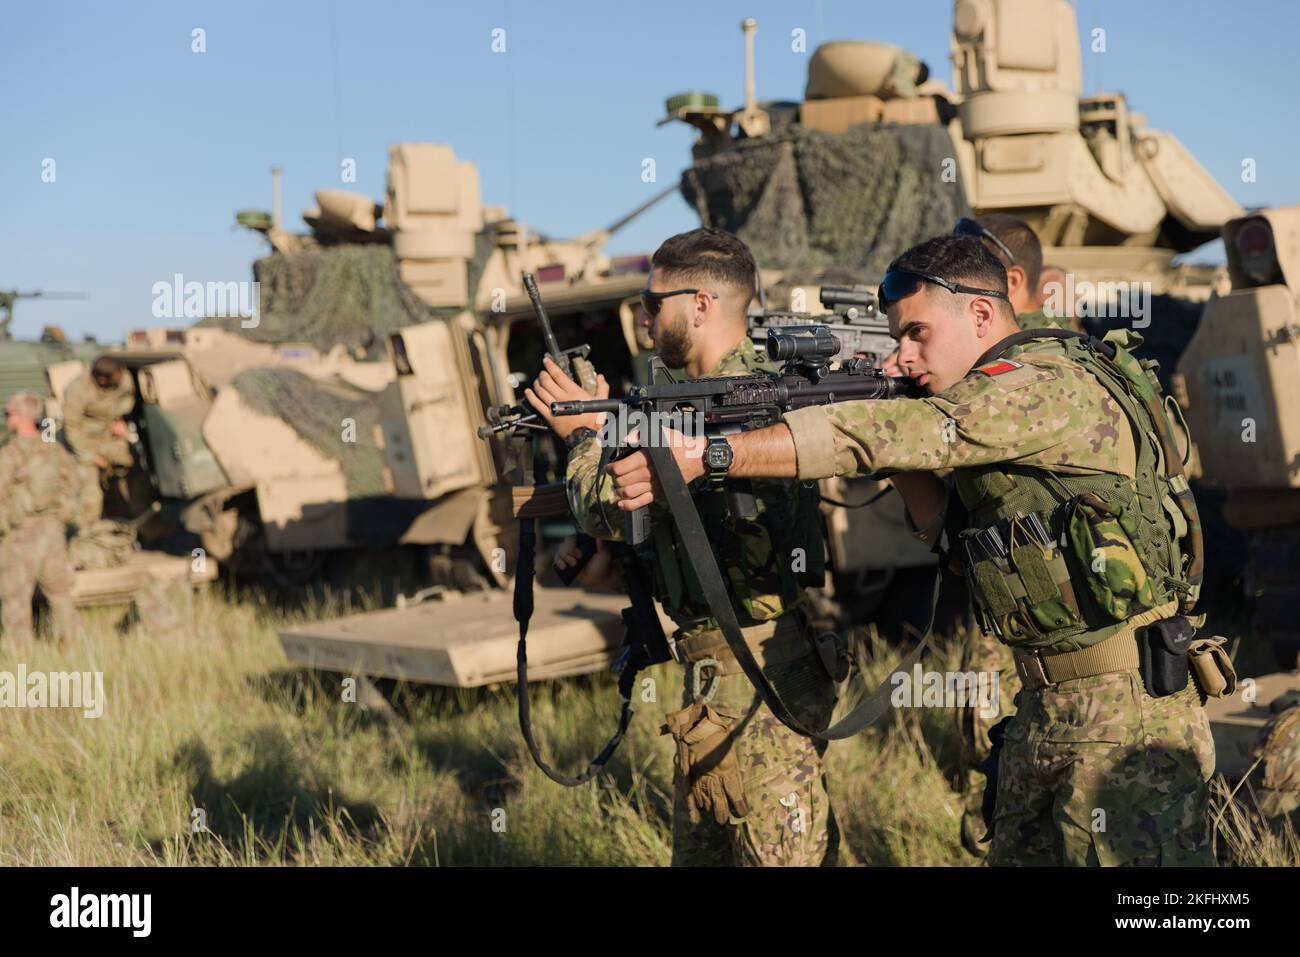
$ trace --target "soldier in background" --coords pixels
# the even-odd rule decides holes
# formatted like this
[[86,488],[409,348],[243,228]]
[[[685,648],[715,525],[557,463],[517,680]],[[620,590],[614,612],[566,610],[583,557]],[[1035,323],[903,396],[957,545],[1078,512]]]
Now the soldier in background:
[[1043,261],[1041,243],[1033,229],[1019,217],[1004,213],[991,213],[977,219],[961,218],[954,231],[957,235],[969,235],[981,239],[986,249],[999,259],[1006,271],[1009,300],[1016,314],[1016,320],[1022,329],[1045,328],[1071,328],[1070,319],[1044,313],[1043,280]]
[[81,476],[77,461],[57,442],[43,440],[37,425],[44,413],[42,400],[32,393],[20,392],[10,397],[6,405],[7,426],[13,436],[0,451],[0,585],[4,638],[21,640],[33,637],[32,596],[38,583],[51,610],[54,637],[61,642],[73,636],[78,628],[78,616],[71,597],[73,569],[68,553],[68,528],[75,522]]
[[116,478],[123,501],[130,497],[122,481],[134,463],[125,416],[132,410],[135,400],[133,385],[123,363],[112,356],[101,355],[94,362],[89,372],[73,381],[66,390],[63,403],[65,441],[84,466],[83,486],[79,494],[86,517],[97,519],[103,510],[103,492]]

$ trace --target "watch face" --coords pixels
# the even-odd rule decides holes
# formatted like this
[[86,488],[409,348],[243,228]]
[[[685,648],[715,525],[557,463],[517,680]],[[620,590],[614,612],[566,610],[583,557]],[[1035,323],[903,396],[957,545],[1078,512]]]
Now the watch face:
[[732,461],[733,455],[731,447],[724,441],[709,444],[706,450],[706,462],[711,469],[725,469],[729,467]]

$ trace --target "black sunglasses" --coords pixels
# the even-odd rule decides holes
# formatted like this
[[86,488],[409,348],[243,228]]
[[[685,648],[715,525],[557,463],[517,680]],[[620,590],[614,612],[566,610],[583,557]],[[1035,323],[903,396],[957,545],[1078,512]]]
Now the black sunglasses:
[[[648,315],[653,318],[657,316],[661,309],[663,300],[675,296],[687,294],[697,294],[703,290],[693,288],[659,292],[653,292],[647,288],[640,292],[642,306]],[[708,293],[715,299],[719,298],[717,294]]]
[[975,220],[968,217],[960,217],[954,229],[954,234],[974,237],[987,240],[996,246],[1006,258],[1008,267],[1016,265],[1016,258],[1007,245],[989,230]]
[[985,289],[959,284],[930,273],[912,270],[892,270],[887,272],[879,288],[878,303],[880,310],[887,313],[889,303],[901,299],[918,291],[922,282],[928,282],[942,287],[954,294],[962,293],[992,297],[1009,302],[1008,294],[1001,291]]

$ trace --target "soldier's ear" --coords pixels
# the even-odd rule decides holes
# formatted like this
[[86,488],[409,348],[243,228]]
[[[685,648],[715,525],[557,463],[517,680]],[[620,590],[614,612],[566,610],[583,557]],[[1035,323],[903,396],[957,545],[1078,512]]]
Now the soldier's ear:
[[1022,266],[1015,265],[1010,267],[1006,270],[1008,287],[1008,295],[1013,298],[1017,291],[1026,286],[1026,275]]
[[978,338],[984,338],[990,334],[996,314],[993,301],[983,296],[976,296],[971,299],[969,306],[974,316],[976,333]]

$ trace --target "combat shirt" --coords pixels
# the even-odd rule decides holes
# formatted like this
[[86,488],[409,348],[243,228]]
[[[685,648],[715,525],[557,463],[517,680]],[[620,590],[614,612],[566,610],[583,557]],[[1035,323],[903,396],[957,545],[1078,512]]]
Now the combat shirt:
[[16,528],[30,518],[48,515],[64,516],[77,502],[81,483],[79,467],[75,459],[58,443],[45,441],[39,436],[14,435],[0,450],[0,533]]
[[1133,477],[1136,472],[1136,452],[1132,427],[1119,406],[1097,379],[1081,365],[1065,356],[1057,340],[1035,340],[1008,349],[1001,358],[975,369],[949,389],[924,399],[856,400],[791,411],[783,416],[795,442],[798,478],[813,479],[850,474],[876,475],[1011,463],[1067,474],[1109,473]]
[[1047,328],[1070,330],[1074,328],[1069,318],[1064,316],[1049,317],[1041,308],[1033,311],[1017,313],[1016,320],[1022,330],[1027,330]]
[[114,436],[111,431],[112,423],[130,413],[135,403],[134,389],[129,371],[124,371],[118,385],[109,389],[101,389],[88,373],[73,381],[66,390],[63,403],[65,437],[70,448],[82,461],[91,461],[98,455],[104,456],[111,464],[129,466],[132,461],[128,440],[124,437]]

